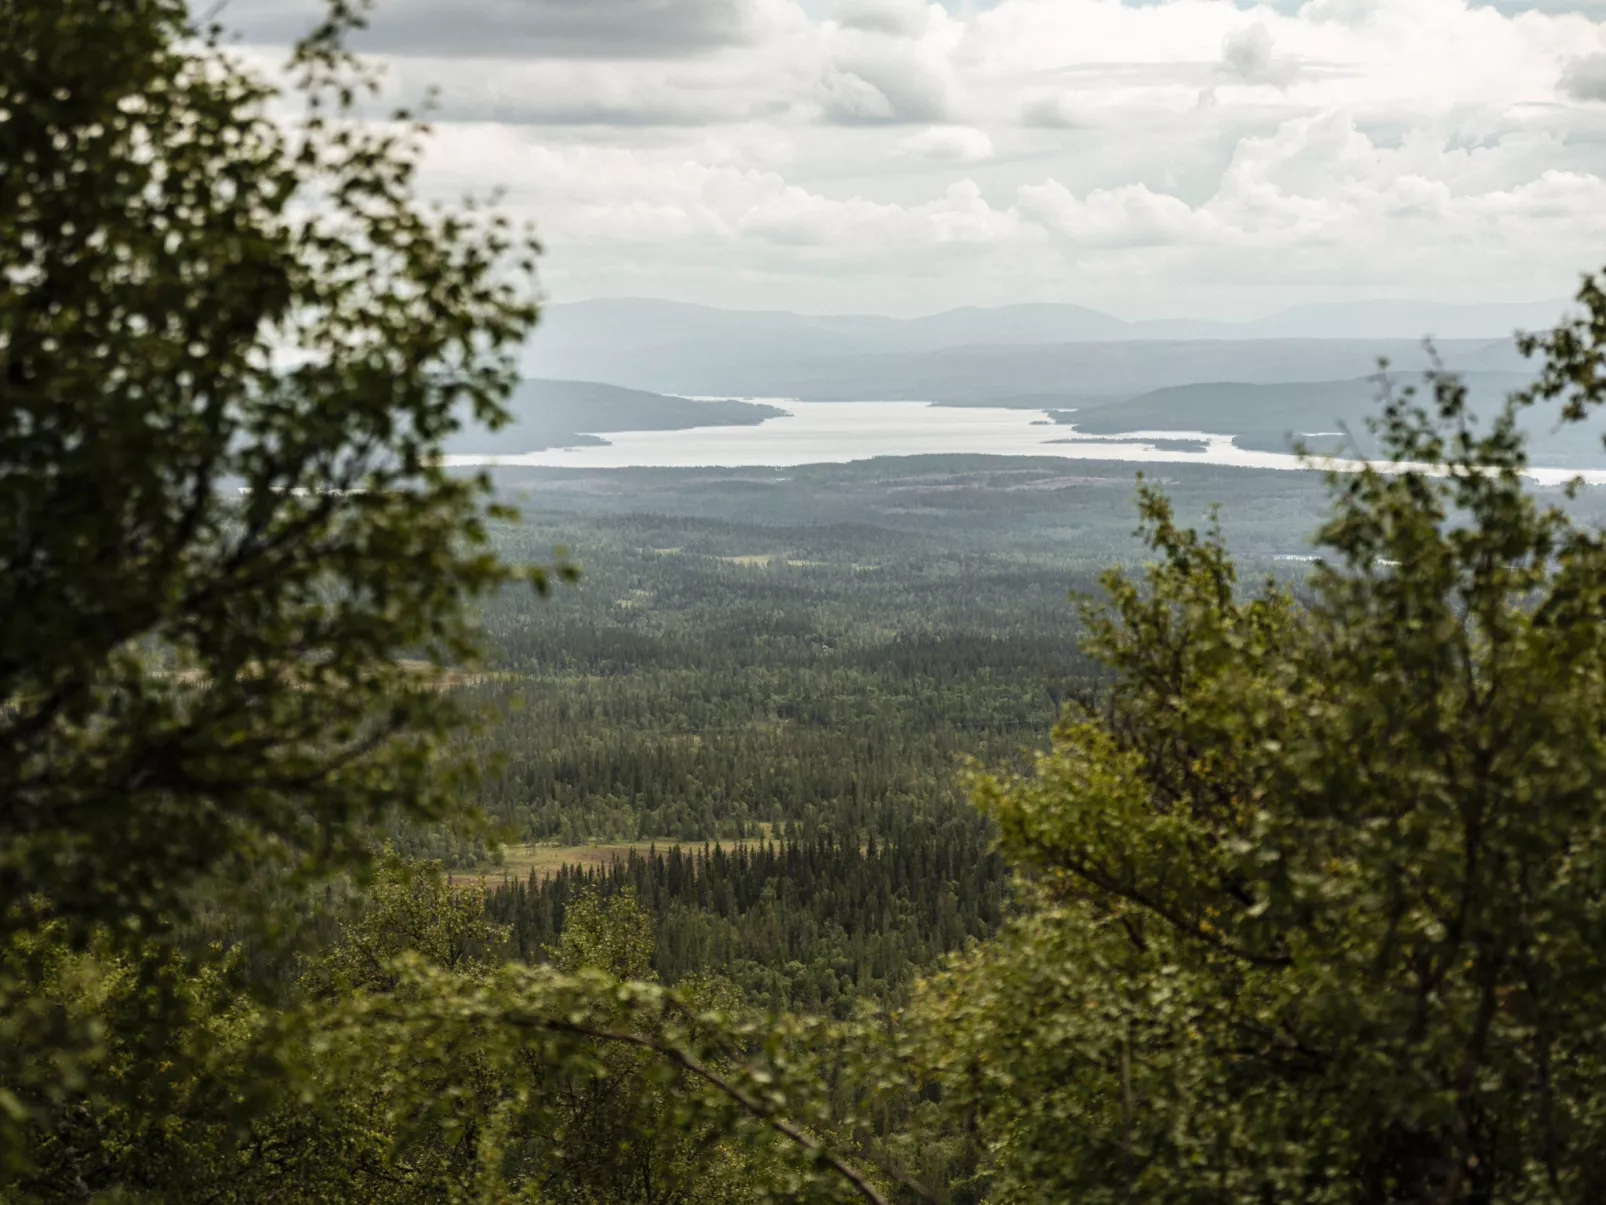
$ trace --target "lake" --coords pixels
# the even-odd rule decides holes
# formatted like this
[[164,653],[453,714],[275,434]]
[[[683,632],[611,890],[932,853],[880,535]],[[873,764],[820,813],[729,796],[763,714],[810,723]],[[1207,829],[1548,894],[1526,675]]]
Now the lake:
[[[1172,430],[1134,431],[1111,435],[1080,435],[1069,425],[1056,425],[1041,410],[940,406],[922,402],[801,402],[788,399],[752,398],[784,408],[788,413],[755,425],[603,433],[604,445],[557,448],[515,455],[456,455],[445,458],[449,466],[500,465],[567,468],[628,468],[781,467],[927,454],[982,454],[1161,463],[1183,463],[1280,470],[1308,468],[1309,464],[1290,454],[1247,450],[1235,446],[1231,436],[1207,432]],[[1557,484],[1577,475],[1594,484],[1606,482],[1606,471],[1535,467],[1529,474],[1542,484]],[[1187,448],[1165,446],[1172,441],[1186,441]],[[1348,468],[1353,462],[1322,462]]]

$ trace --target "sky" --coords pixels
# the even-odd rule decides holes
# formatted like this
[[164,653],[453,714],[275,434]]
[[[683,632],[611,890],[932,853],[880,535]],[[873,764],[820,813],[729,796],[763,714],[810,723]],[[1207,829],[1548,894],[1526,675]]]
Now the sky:
[[[1262,316],[1294,303],[1409,298],[1454,302],[1525,301],[1570,295],[1581,272],[1606,265],[1606,0],[1267,0],[527,0],[380,0],[361,46],[387,62],[389,95],[400,101],[441,93],[422,187],[442,199],[500,190],[504,209],[533,222],[546,248],[541,277],[549,301],[651,296],[740,309],[914,315],[962,306],[1071,301],[1128,318]],[[317,9],[316,0],[228,0],[220,15],[246,57],[272,64]]]

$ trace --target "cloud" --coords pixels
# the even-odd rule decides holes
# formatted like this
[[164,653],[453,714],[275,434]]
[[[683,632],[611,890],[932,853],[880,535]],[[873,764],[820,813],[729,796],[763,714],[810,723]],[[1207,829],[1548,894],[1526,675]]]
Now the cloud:
[[959,126],[933,127],[907,137],[897,144],[896,150],[899,155],[944,163],[976,163],[992,158],[994,151],[992,140],[984,131],[973,127]]
[[1055,179],[1039,185],[1023,186],[1017,194],[1019,215],[1056,235],[1065,242],[1081,246],[1110,247],[1191,243],[1211,236],[1213,220],[1176,197],[1153,193],[1145,184],[1131,184],[1112,189],[1095,189],[1080,199]]
[[832,11],[832,16],[841,27],[908,38],[917,38],[927,30],[931,13],[923,0],[838,0]]
[[[536,219],[551,253],[548,272],[595,295],[630,279],[650,293],[730,300],[843,309],[917,294],[920,306],[1097,288],[1181,309],[1186,296],[1267,298],[1302,281],[1314,288],[1400,288],[1477,297],[1565,292],[1590,247],[1606,246],[1606,196],[1600,157],[1606,109],[1606,0],[1561,0],[1516,17],[1470,0],[968,0],[379,0],[372,45],[387,47],[396,102],[439,82],[444,99],[431,178],[442,196],[503,185],[519,215]],[[315,0],[234,0],[225,15],[292,33]],[[1009,155],[990,145],[1007,129]],[[247,53],[283,57],[260,43]]]
[[707,59],[630,61],[592,59],[490,60],[434,60],[399,58],[390,61],[384,97],[386,105],[406,102],[433,87],[439,92],[439,122],[502,122],[507,124],[563,127],[586,125],[614,127],[622,138],[634,131],[668,127],[698,127],[766,122],[785,123],[806,110],[813,79],[807,69],[771,57],[736,52]]
[[1284,88],[1297,77],[1300,68],[1294,59],[1277,53],[1273,37],[1263,23],[1257,23],[1229,33],[1223,37],[1220,69],[1250,84],[1269,84]]
[[741,245],[809,248],[815,259],[832,259],[866,250],[1007,242],[1018,234],[1016,217],[989,204],[974,181],[957,181],[936,197],[908,204],[879,201],[861,195],[833,196],[789,182],[779,171],[695,162],[677,147],[656,151],[588,146],[553,148],[505,127],[486,125],[464,128],[432,147],[425,180],[433,195],[450,195],[475,175],[481,162],[497,162],[510,209],[539,218],[544,236],[558,245],[659,246],[702,247],[721,254]]
[[[1511,185],[1488,186],[1490,157],[1519,165],[1530,149],[1510,139],[1476,151],[1450,149],[1444,140],[1408,140],[1397,147],[1378,146],[1343,112],[1285,121],[1267,135],[1242,139],[1211,194],[1196,202],[1140,182],[1079,189],[1056,177],[988,194],[974,180],[962,180],[925,199],[891,203],[857,192],[835,195],[794,182],[779,170],[695,162],[673,147],[654,152],[581,146],[555,150],[496,126],[483,126],[431,165],[430,180],[443,187],[487,161],[497,163],[513,207],[540,217],[548,241],[571,250],[659,247],[667,254],[727,259],[744,248],[801,275],[861,270],[871,263],[929,273],[935,265],[915,259],[922,250],[1000,257],[1035,272],[1060,252],[1081,265],[1115,266],[1158,253],[1187,256],[1241,285],[1295,271],[1358,283],[1418,271],[1424,280],[1488,273],[1497,262],[1571,273],[1578,241],[1606,238],[1606,180],[1587,172],[1548,170]],[[903,141],[979,148],[982,131],[959,128],[928,130]]]
[[1302,10],[1302,15],[1313,21],[1334,23],[1359,26],[1364,24],[1383,12],[1388,0],[1309,0],[1308,6]]
[[824,23],[818,48],[823,58],[819,84],[820,114],[826,121],[842,123],[945,123],[951,120],[957,88],[956,50],[963,37],[963,24],[946,14],[940,6],[928,6],[917,0],[837,0],[831,20]]
[[[751,43],[764,12],[757,0],[450,0],[384,0],[374,11],[367,30],[356,38],[357,46],[374,52],[431,56],[660,58],[684,56],[716,48]],[[277,44],[291,42],[310,27],[326,7],[321,0],[233,0],[220,15],[226,26],[249,41]]]
[[977,244],[996,244],[1009,241],[1017,225],[1011,215],[992,209],[972,180],[953,183],[940,197],[918,205],[876,204],[860,198],[832,199],[791,187],[779,188],[736,223],[737,233],[777,243],[826,248],[850,246],[886,250]]
[[930,48],[916,41],[853,32],[837,41],[822,76],[821,89],[824,114],[829,120],[850,123],[940,123],[948,120],[952,107],[953,75],[950,66]]
[[820,83],[820,89],[823,113],[831,120],[849,124],[891,122],[899,120],[901,116],[893,102],[880,88],[855,72],[835,69],[825,72]]
[[1020,124],[1029,127],[1052,129],[1063,129],[1078,128],[1084,124],[1077,114],[1072,98],[1065,91],[1055,90],[1028,95],[1022,102],[1018,114]]
[[1606,52],[1598,52],[1593,54],[1572,59],[1565,67],[1559,81],[1560,90],[1571,99],[1582,101],[1606,101]]
[[1508,15],[1518,15],[1528,12],[1563,15],[1570,14],[1584,14],[1596,17],[1606,16],[1606,0],[1475,0],[1475,3],[1482,4]]

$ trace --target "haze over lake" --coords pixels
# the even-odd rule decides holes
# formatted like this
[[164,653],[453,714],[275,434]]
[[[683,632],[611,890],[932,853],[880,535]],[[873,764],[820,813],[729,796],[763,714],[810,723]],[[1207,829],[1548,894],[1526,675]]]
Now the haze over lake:
[[[1185,463],[1231,467],[1295,470],[1310,466],[1293,454],[1238,448],[1231,435],[1193,430],[1144,430],[1098,435],[1079,434],[1073,425],[1056,424],[1046,410],[945,406],[912,401],[811,402],[766,398],[748,399],[780,407],[785,413],[756,424],[606,433],[602,443],[509,454],[462,454],[446,457],[448,465],[460,467],[480,465],[602,469],[641,468],[785,467],[926,454],[968,454],[1052,457],[1079,460]],[[1592,484],[1606,483],[1606,471],[1540,466],[1529,474],[1546,485],[1580,476]]]

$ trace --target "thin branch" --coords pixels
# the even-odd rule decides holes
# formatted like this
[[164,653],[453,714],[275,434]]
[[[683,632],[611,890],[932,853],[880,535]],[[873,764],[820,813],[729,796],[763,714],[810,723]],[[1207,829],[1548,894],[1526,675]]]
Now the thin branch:
[[1196,922],[1191,922],[1175,910],[1147,896],[1136,888],[1125,885],[1112,876],[1101,872],[1087,863],[1068,859],[1065,866],[1072,874],[1090,885],[1154,913],[1183,935],[1197,939],[1230,956],[1256,966],[1272,968],[1284,968],[1293,964],[1292,956],[1284,954],[1268,954],[1241,947],[1211,932]]
[[[534,1017],[508,1018],[515,1023],[530,1024],[546,1030],[633,1046],[659,1055],[715,1088],[743,1109],[834,1170],[851,1184],[858,1194],[873,1205],[891,1205],[861,1171],[838,1156],[826,1146],[722,1075],[698,1061],[681,1048],[627,1032],[603,1029],[558,1019]],[[936,1200],[912,1183],[911,1187],[929,1200]]]

